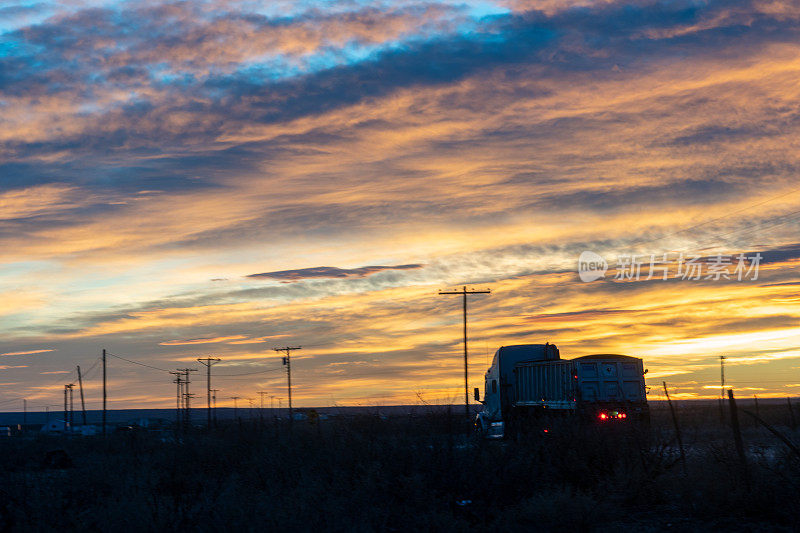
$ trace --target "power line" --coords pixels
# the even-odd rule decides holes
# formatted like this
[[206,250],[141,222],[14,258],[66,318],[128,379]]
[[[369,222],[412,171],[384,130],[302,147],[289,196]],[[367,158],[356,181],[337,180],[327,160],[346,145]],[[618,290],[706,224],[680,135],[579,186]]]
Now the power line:
[[4,405],[4,404],[16,402],[25,399],[21,397],[19,398],[8,399],[6,400],[0,401],[0,405]]
[[162,368],[132,360],[123,357],[109,352],[105,352],[109,355],[118,359],[134,364],[165,372],[169,373],[170,371]]
[[282,370],[282,368],[273,368],[273,369],[251,372],[235,374],[216,374],[215,377],[229,377],[246,376],[264,373],[274,372]]
[[64,379],[72,380],[73,376],[75,376],[75,369],[69,372],[65,372],[64,374],[59,374],[57,378],[48,383],[44,388],[50,388],[57,384],[63,383]]
[[769,229],[781,226],[792,222],[796,222],[796,219],[789,219],[780,221],[781,218],[785,218],[794,215],[800,214],[800,210],[796,210],[774,218],[779,220],[774,220],[770,223],[765,223],[760,225],[756,225],[731,231],[713,236],[712,238],[717,239],[738,233],[739,236],[761,230]]
[[102,355],[95,360],[95,361],[89,368],[88,370],[82,373],[83,377],[87,379],[91,376],[91,372],[99,365],[102,360]]
[[[685,227],[672,233],[670,233],[654,239],[643,240],[632,243],[632,246],[638,246],[644,244],[648,244],[662,240],[689,231],[693,229],[697,229],[705,225],[725,219],[733,215],[738,214],[781,198],[800,192],[800,188],[793,189],[788,192],[768,199],[725,214],[722,216],[706,220],[697,224]],[[794,211],[788,215],[795,213]]]

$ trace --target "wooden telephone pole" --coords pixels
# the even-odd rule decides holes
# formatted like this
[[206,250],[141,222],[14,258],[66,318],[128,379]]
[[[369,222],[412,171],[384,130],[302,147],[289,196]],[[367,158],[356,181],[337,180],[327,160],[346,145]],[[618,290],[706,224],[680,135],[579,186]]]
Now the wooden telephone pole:
[[69,425],[71,429],[74,427],[74,410],[73,395],[74,383],[71,383],[65,386],[69,393]]
[[190,376],[189,372],[197,371],[197,369],[185,368],[176,370],[183,375],[183,393],[182,395],[184,399],[183,410],[185,428],[188,430],[191,424],[190,413],[190,401],[193,394],[189,393]]
[[725,377],[724,366],[726,358],[725,356],[719,356],[720,364],[721,386],[719,403],[720,415],[720,419],[724,424],[724,404],[726,392],[725,391]]
[[64,385],[64,421],[63,428],[65,433],[66,433],[68,426],[68,385]]
[[206,358],[198,358],[197,361],[207,367],[207,426],[210,430],[212,426],[212,413],[211,390],[211,367],[221,361],[219,358],[214,358],[208,357]]
[[210,392],[211,392],[211,396],[213,413],[213,423],[216,428],[217,425],[217,408],[216,393],[219,392],[219,389],[211,389]]
[[238,400],[242,398],[239,396],[232,396],[234,397],[229,397],[234,400],[234,417],[237,422],[238,420]]
[[182,418],[183,394],[183,381],[182,377],[183,373],[179,371],[170,372],[170,374],[176,376],[172,383],[176,383],[176,428],[180,426]]
[[282,348],[274,348],[274,351],[279,352],[284,352],[287,354],[283,359],[283,363],[287,368],[288,393],[289,413],[289,424],[292,424],[293,417],[292,394],[291,369],[291,361],[290,357],[291,351],[303,349],[301,346],[291,347],[290,345]]
[[103,349],[102,354],[102,393],[103,400],[102,403],[102,431],[104,438],[107,434],[107,353],[106,349]]
[[468,295],[483,294],[490,294],[491,290],[478,290],[470,289],[469,291],[465,285],[460,291],[439,291],[439,295],[463,295],[463,332],[464,354],[464,382],[465,404],[465,413],[468,419],[470,418],[469,403],[468,365],[468,346],[467,323],[467,299]]
[[260,398],[260,404],[259,417],[262,422],[264,418],[263,414],[264,410],[264,396],[269,394],[268,393],[267,391],[258,391],[257,393],[259,394]]
[[83,425],[87,425],[87,421],[85,405],[84,393],[82,381],[82,376],[80,367],[78,364],[77,368],[77,372],[79,384],[80,398],[81,400],[82,418]]

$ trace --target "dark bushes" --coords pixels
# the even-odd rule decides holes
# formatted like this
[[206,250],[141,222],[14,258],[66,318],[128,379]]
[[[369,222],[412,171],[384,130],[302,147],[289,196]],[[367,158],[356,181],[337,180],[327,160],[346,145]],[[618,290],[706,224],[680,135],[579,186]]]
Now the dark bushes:
[[[466,425],[459,417],[442,414],[410,418],[361,417],[323,421],[321,426],[298,422],[290,433],[285,425],[234,424],[212,433],[189,434],[173,440],[141,434],[115,435],[105,441],[101,438],[9,440],[0,443],[0,459],[6,478],[0,496],[0,519],[8,529],[22,531],[263,531],[462,531],[472,529],[512,531],[654,530],[661,530],[666,523],[689,530],[726,528],[730,530],[793,528],[800,509],[800,463],[753,427],[745,438],[751,443],[758,439],[759,448],[751,449],[750,480],[743,477],[725,426],[710,427],[706,416],[683,416],[702,425],[686,427],[689,436],[686,473],[682,470],[666,419],[655,412],[652,437],[629,429],[576,428],[566,420],[554,425],[548,434],[530,435],[515,442],[485,442],[466,437]],[[42,467],[42,458],[53,449],[63,450],[72,463],[59,469]]]

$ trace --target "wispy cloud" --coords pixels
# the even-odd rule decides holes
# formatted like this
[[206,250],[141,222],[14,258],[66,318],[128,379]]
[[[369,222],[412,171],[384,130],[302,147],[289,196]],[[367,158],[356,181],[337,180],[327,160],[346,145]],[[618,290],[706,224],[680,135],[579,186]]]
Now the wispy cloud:
[[[0,326],[9,356],[43,354],[30,360],[68,369],[105,347],[162,368],[209,348],[232,365],[260,368],[272,359],[253,347],[277,338],[307,347],[297,354],[299,402],[416,401],[415,389],[455,398],[459,387],[459,303],[436,295],[438,287],[471,283],[491,286],[493,295],[470,301],[471,358],[482,365],[497,345],[550,340],[567,356],[614,351],[645,356],[654,384],[667,375],[687,398],[714,394],[701,385],[714,376],[717,353],[725,352],[742,379],[778,380],[796,359],[798,231],[800,227],[797,91],[800,16],[791,4],[756,1],[669,2],[600,0],[532,0],[396,3],[91,1],[0,7]],[[595,250],[613,261],[618,254],[682,251],[703,255],[760,251],[765,259],[756,283],[577,281],[574,262],[582,250]],[[121,399],[151,395],[145,368],[115,361]],[[33,394],[42,367],[15,372]],[[280,376],[264,375],[258,389],[283,386]]]
[[368,266],[349,269],[343,269],[335,267],[313,267],[300,269],[269,272],[248,275],[247,278],[256,278],[298,281],[303,279],[322,278],[363,278],[383,271],[392,270],[403,270],[418,269],[424,266],[420,264],[408,264],[404,265],[384,266]]
[[53,349],[40,349],[38,350],[23,351],[13,352],[9,352],[0,354],[0,356],[8,356],[31,355],[52,352],[56,351]]
[[213,337],[207,338],[201,338],[181,340],[172,340],[158,343],[163,346],[174,346],[189,345],[208,344],[219,343],[244,339],[247,337],[243,335],[234,335],[232,336]]
[[290,336],[287,334],[279,334],[275,335],[272,335],[253,338],[238,340],[234,340],[227,343],[233,345],[250,344],[256,344],[268,342],[272,340],[277,339],[284,338]]

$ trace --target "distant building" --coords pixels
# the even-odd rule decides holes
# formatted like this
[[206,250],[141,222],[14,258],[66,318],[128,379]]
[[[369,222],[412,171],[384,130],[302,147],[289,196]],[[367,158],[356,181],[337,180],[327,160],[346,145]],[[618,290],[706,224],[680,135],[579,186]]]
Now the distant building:
[[[67,423],[66,430],[67,434],[86,436],[92,436],[97,435],[101,432],[99,426],[93,425],[76,425],[70,426]],[[49,434],[65,434],[65,425],[63,420],[51,420],[42,426],[40,430],[42,433]]]
[[70,429],[72,434],[78,434],[84,436],[92,436],[100,434],[100,427],[93,425],[81,425],[79,426],[74,426]]
[[143,417],[131,421],[128,425],[144,429],[153,430],[165,429],[172,426],[172,421],[162,418],[151,418]]
[[42,426],[41,431],[42,433],[51,434],[60,434],[64,433],[65,428],[66,424],[63,420],[50,420]]

